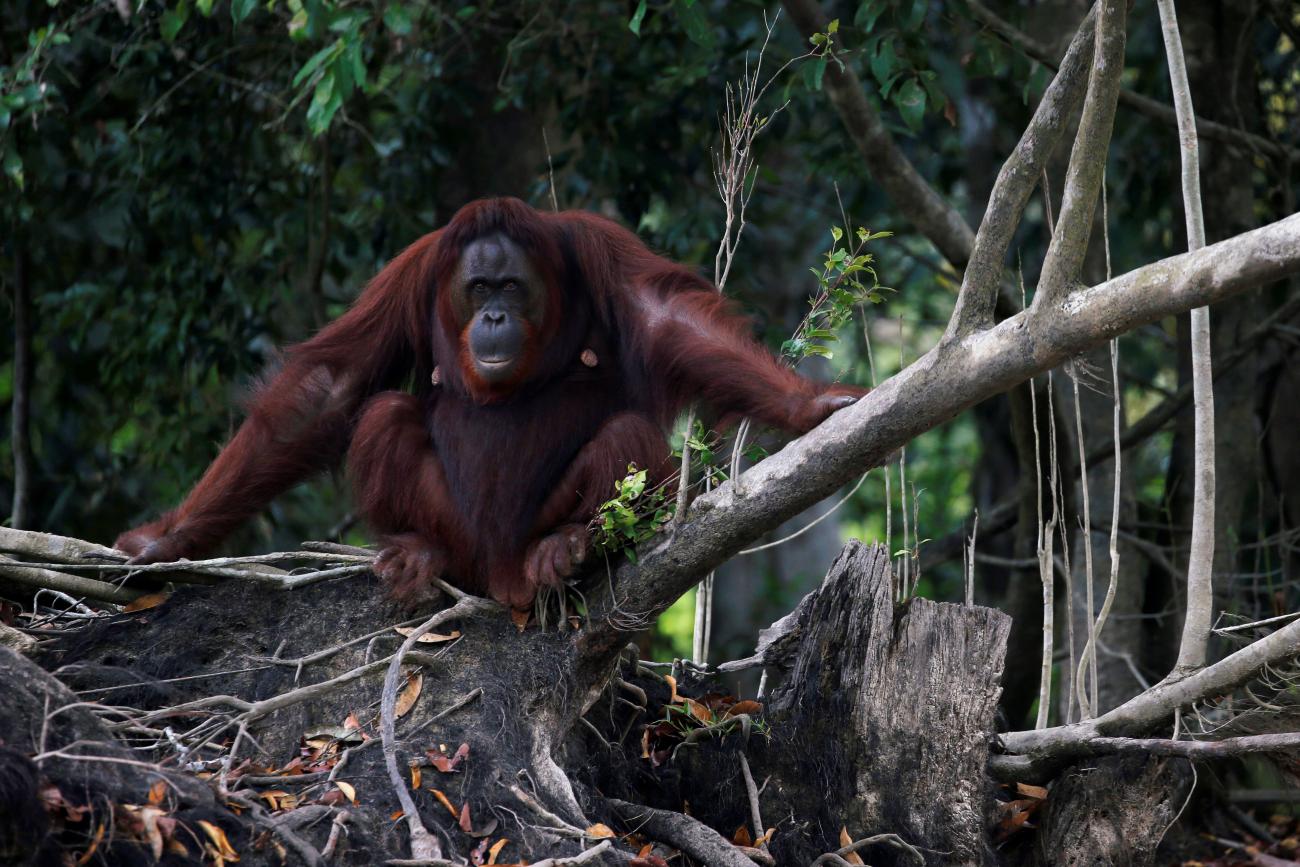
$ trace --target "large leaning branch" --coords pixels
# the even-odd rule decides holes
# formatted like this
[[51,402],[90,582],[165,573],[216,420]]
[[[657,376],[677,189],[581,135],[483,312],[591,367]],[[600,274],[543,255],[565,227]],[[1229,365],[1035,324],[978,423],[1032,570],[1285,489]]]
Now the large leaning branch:
[[583,641],[621,647],[627,637],[618,627],[630,617],[656,616],[706,573],[761,535],[823,498],[912,439],[975,405],[1106,341],[1145,324],[1215,302],[1300,272],[1300,215],[1295,215],[1205,248],[1150,264],[1093,287],[1075,289],[1059,300],[1021,313],[977,334],[943,342],[854,405],[835,414],[813,432],[794,441],[744,474],[741,494],[730,481],[698,499],[689,520],[678,527],[671,542],[659,537],[643,546],[637,563],[624,565],[607,587],[592,596],[592,624]]

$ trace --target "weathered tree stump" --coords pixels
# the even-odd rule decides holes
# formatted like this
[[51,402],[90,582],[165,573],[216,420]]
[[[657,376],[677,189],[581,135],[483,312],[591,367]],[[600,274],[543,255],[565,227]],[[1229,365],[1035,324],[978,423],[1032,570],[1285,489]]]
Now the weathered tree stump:
[[[784,802],[804,820],[807,834],[778,834],[773,847],[780,863],[803,864],[836,847],[841,827],[854,839],[885,833],[895,833],[933,864],[984,864],[991,860],[987,831],[993,790],[984,770],[991,740],[1010,619],[996,610],[915,599],[896,607],[892,600],[890,559],[884,546],[852,542],[842,551],[820,588],[801,607],[798,619],[799,642],[790,672],[768,706],[773,729],[767,772],[774,774],[772,799]],[[890,849],[882,846],[861,854],[872,864],[891,863]]]

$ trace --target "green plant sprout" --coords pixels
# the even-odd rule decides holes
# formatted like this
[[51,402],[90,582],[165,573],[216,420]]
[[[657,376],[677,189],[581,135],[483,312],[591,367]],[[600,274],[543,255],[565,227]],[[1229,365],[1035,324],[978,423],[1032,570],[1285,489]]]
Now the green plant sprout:
[[809,301],[810,308],[791,338],[782,343],[781,354],[795,363],[809,356],[833,358],[833,352],[827,344],[839,340],[835,332],[851,319],[855,307],[864,303],[881,303],[884,293],[894,290],[881,285],[873,265],[874,256],[864,250],[871,241],[892,236],[891,232],[872,232],[860,227],[855,232],[857,241],[851,249],[841,245],[845,232],[838,227],[831,227],[832,245],[825,255],[821,269],[809,268],[818,281],[818,290]]
[[615,497],[602,504],[593,521],[594,543],[597,550],[606,553],[622,553],[635,563],[635,549],[638,544],[654,535],[672,518],[673,502],[666,497],[662,486],[647,489],[647,471],[629,463],[627,475],[621,480],[615,482]]

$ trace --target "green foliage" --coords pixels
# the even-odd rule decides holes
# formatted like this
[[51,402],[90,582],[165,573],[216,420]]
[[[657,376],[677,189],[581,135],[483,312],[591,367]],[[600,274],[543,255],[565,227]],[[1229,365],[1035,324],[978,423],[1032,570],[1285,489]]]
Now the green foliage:
[[821,269],[810,269],[818,281],[818,290],[809,300],[809,310],[791,338],[782,344],[781,353],[796,362],[810,356],[833,358],[833,352],[826,344],[839,340],[836,332],[851,320],[856,309],[864,303],[879,304],[884,300],[883,293],[894,291],[880,285],[872,254],[863,251],[870,242],[892,236],[890,231],[872,233],[860,226],[855,233],[856,243],[850,248],[840,246],[845,232],[838,227],[831,227],[832,245],[825,254]]
[[647,489],[647,471],[629,463],[627,476],[615,483],[615,497],[602,504],[593,520],[594,542],[597,550],[607,553],[623,553],[635,561],[635,547],[658,532],[671,519],[674,503],[666,498],[662,488]]

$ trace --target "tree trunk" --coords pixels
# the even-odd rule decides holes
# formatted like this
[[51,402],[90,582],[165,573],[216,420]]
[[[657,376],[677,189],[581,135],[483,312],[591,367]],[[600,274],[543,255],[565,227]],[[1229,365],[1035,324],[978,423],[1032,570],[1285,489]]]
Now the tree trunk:
[[1153,862],[1158,845],[1177,816],[1187,796],[1191,781],[1187,760],[1137,756],[1107,758],[1071,769],[1062,775],[1050,794],[1041,822],[1033,864],[1056,867],[1102,867],[1108,865],[1139,867]]
[[[889,558],[884,546],[847,545],[820,588],[800,609],[800,642],[791,671],[769,705],[773,728],[771,758],[778,785],[776,799],[787,801],[829,840],[778,834],[774,846],[780,863],[805,864],[834,846],[834,835],[842,826],[855,838],[890,832],[927,851],[927,863],[982,864],[990,859],[984,830],[993,792],[984,775],[1010,620],[1005,614],[989,609],[915,599],[896,609],[891,600]],[[875,851],[862,853],[872,863],[888,863]]]

